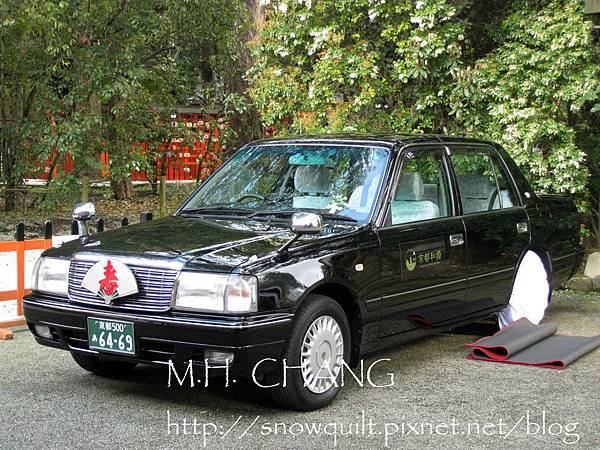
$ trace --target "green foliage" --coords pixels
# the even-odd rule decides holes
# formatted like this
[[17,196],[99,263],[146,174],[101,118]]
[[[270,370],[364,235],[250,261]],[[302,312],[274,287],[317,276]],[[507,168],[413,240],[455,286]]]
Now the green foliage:
[[461,42],[464,38],[464,24],[456,20],[457,8],[444,0],[383,2],[370,0],[328,1],[272,2],[257,50],[257,64],[251,72],[254,81],[251,92],[265,123],[281,128],[282,119],[291,119],[291,129],[296,132],[351,131],[371,131],[375,129],[401,131],[443,130],[446,126],[448,105],[447,93],[453,81],[453,74],[461,62]]
[[67,1],[0,0],[0,131],[2,180],[16,186],[35,166],[27,162],[41,162],[52,156],[58,164],[68,154],[73,157],[77,173],[94,173],[99,167],[98,154],[107,149],[111,157],[111,178],[123,179],[132,167],[143,165],[130,150],[142,137],[164,131],[151,116],[159,115],[158,106],[168,109],[201,98],[205,107],[223,114],[239,112],[243,107],[239,98],[228,91],[230,70],[242,45],[239,37],[245,28],[245,11],[242,0],[231,0],[224,9],[221,0],[128,0]]
[[[7,183],[9,188],[15,189],[19,180],[33,166],[27,163],[22,156],[25,150],[33,150],[37,141],[31,137],[36,131],[38,121],[45,118],[41,117],[38,99],[48,91],[52,90],[52,74],[61,69],[54,50],[56,40],[47,35],[51,33],[55,36],[64,36],[63,26],[53,21],[61,6],[53,3],[32,3],[25,5],[15,1],[1,1],[0,6],[0,132],[1,180]],[[49,73],[44,87],[38,85],[37,80],[43,70]]]
[[[5,205],[9,209],[21,180],[50,158],[59,168],[68,153],[75,159],[75,176],[96,174],[100,151],[110,151],[112,178],[122,182],[132,168],[155,170],[163,142],[174,140],[190,141],[205,131],[174,126],[170,118],[176,107],[193,99],[226,118],[246,117],[257,106],[263,123],[281,132],[306,133],[337,132],[428,132],[477,135],[501,142],[524,169],[537,189],[573,194],[584,212],[600,194],[600,44],[592,42],[591,20],[583,15],[581,0],[288,0],[260,0],[266,15],[254,47],[255,64],[248,74],[253,105],[248,104],[239,78],[240,68],[246,66],[243,44],[251,1],[195,0],[100,0],[94,1],[0,0],[0,183],[6,183]],[[220,138],[232,143],[236,133],[247,135],[238,125],[230,128],[219,122]],[[140,141],[147,141],[151,150],[143,157],[130,150]],[[596,230],[598,218],[588,224]]]
[[[568,192],[579,195],[578,199],[583,199],[589,173],[586,167],[586,147],[578,144],[577,134],[581,126],[585,126],[586,117],[582,117],[600,97],[600,68],[593,59],[590,23],[583,20],[580,1],[551,1],[541,10],[527,8],[527,2],[516,2],[516,10],[502,22],[499,46],[495,51],[478,61],[474,67],[465,69],[452,93],[453,107],[452,113],[468,133],[488,136],[502,143],[520,165],[528,171],[532,182],[539,189],[556,192]],[[466,88],[475,90],[469,95],[465,95]]]
[[43,194],[42,199],[38,207],[39,211],[46,217],[52,214],[65,205],[71,206],[78,202],[79,198],[79,188],[76,177],[72,175],[66,175],[52,181],[50,185],[46,188]]
[[273,0],[267,2],[267,20],[255,49],[257,63],[250,73],[252,79],[251,94],[266,124],[280,131],[294,133],[352,131],[430,132],[481,136],[501,142],[528,174],[535,187],[541,190],[573,193],[585,211],[589,163],[600,143],[594,137],[594,124],[599,122],[600,68],[593,54],[591,23],[584,17],[581,2],[576,0],[485,2],[491,13],[475,1],[425,0],[418,1],[342,0],[299,1]]

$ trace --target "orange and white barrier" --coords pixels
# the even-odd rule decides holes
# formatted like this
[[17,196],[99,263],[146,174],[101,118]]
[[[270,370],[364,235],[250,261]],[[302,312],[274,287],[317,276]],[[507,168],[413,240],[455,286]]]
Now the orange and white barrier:
[[0,329],[25,324],[22,305],[23,297],[31,292],[30,288],[33,268],[37,259],[45,249],[52,247],[52,226],[47,222],[44,239],[24,240],[24,224],[17,225],[17,240],[0,242]]

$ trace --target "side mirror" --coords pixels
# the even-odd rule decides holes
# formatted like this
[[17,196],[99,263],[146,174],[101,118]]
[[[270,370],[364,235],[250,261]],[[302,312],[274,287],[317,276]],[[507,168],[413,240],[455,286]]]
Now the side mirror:
[[80,203],[75,206],[72,216],[74,220],[76,220],[78,224],[78,234],[82,243],[86,243],[89,239],[89,231],[87,225],[87,221],[91,220],[95,220],[96,213],[94,204],[90,202],[86,203]]
[[286,254],[288,249],[302,235],[317,234],[323,229],[323,224],[322,217],[318,214],[307,212],[300,212],[292,214],[292,218],[291,231],[295,233],[293,237],[278,250],[280,257]]
[[291,230],[295,233],[299,235],[308,234],[317,234],[321,232],[323,228],[323,221],[321,216],[317,214],[308,212],[299,212],[292,215],[292,219]]
[[72,216],[74,220],[80,220],[85,221],[94,219],[96,213],[94,204],[90,202],[86,203],[80,203],[76,205],[73,211],[73,216]]

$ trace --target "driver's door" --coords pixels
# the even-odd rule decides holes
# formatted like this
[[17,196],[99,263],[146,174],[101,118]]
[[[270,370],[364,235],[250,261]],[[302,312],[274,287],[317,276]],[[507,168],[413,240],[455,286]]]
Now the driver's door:
[[418,146],[405,149],[402,156],[401,170],[393,182],[393,195],[388,203],[385,222],[378,232],[381,244],[382,266],[381,278],[382,314],[380,333],[381,338],[396,336],[455,320],[463,315],[466,289],[466,258],[465,231],[461,217],[457,215],[450,182],[447,159],[441,146]]

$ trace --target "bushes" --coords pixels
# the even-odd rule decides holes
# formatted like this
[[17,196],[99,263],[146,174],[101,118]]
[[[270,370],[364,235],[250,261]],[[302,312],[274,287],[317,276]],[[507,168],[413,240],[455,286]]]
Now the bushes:
[[440,0],[402,1],[346,0],[297,1],[274,0],[268,3],[267,20],[255,49],[257,64],[250,73],[252,80],[251,94],[267,125],[292,133],[350,131],[428,132],[482,136],[501,142],[527,173],[538,190],[574,194],[581,211],[588,211],[589,177],[588,163],[599,159],[587,153],[600,151],[600,136],[592,130],[600,120],[600,112],[590,112],[600,101],[600,71],[592,40],[591,24],[583,14],[582,2],[575,0],[485,2],[486,12],[478,2]]

